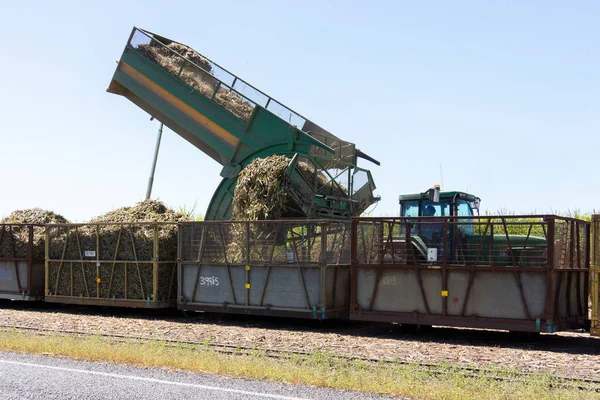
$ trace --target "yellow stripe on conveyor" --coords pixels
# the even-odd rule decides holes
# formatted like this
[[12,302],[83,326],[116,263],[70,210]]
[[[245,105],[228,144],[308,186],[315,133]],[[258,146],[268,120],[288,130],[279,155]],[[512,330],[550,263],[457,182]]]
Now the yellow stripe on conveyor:
[[120,62],[118,68],[137,82],[164,100],[190,118],[220,138],[234,148],[238,145],[238,139],[233,135],[181,100],[124,62]]

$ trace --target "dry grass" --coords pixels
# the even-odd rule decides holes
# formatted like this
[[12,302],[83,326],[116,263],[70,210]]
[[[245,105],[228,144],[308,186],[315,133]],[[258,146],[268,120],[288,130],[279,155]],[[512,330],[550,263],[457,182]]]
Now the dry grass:
[[172,347],[164,342],[150,342],[116,341],[100,337],[54,336],[42,336],[11,331],[0,331],[0,349],[4,351],[51,355],[83,360],[122,363],[141,367],[164,368],[225,375],[298,384],[303,384],[357,391],[422,399],[454,399],[477,398],[500,399],[568,399],[598,398],[597,392],[580,390],[576,388],[558,387],[559,381],[549,375],[535,375],[523,377],[510,370],[495,370],[491,377],[480,373],[470,374],[449,365],[441,365],[434,371],[414,365],[341,360],[325,353],[315,354],[307,358],[294,357],[273,359],[260,352],[249,354],[223,354],[212,351],[209,346],[187,346]]

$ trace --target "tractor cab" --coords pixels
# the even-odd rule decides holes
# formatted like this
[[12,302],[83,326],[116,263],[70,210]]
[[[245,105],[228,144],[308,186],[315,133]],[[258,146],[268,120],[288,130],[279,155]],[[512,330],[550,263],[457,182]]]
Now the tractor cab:
[[[399,195],[400,211],[400,217],[414,218],[415,223],[410,224],[411,241],[423,255],[435,248],[435,260],[441,257],[445,248],[451,257],[457,244],[465,238],[475,235],[475,231],[473,217],[479,215],[480,198],[468,193],[456,191],[440,191],[439,184],[422,193]],[[445,226],[443,217],[465,217],[452,220],[452,226]],[[446,242],[444,246],[444,237]]]
[[406,241],[408,234],[415,251],[429,262],[438,262],[444,260],[451,263],[471,264],[484,263],[491,265],[509,265],[513,263],[520,265],[538,265],[543,262],[545,256],[546,240],[534,223],[529,223],[513,218],[506,221],[506,217],[495,220],[491,217],[479,218],[480,198],[464,192],[454,191],[441,191],[438,185],[422,193],[399,195],[400,217],[409,219],[405,222],[408,232],[404,229],[401,233],[405,237],[398,239]]
[[469,217],[479,213],[480,198],[464,192],[450,191],[440,192],[439,187],[437,185],[423,193],[399,195],[400,211],[400,217],[445,216],[460,216]]

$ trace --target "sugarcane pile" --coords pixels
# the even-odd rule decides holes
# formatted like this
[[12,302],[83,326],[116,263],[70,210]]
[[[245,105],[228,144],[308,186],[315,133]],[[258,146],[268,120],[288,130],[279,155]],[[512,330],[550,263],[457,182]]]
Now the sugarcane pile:
[[149,200],[138,203],[132,207],[125,207],[114,210],[93,219],[86,224],[63,227],[51,227],[50,232],[49,255],[50,260],[48,272],[50,291],[56,295],[117,298],[145,300],[153,295],[153,265],[155,246],[158,246],[158,261],[171,262],[167,264],[159,264],[158,295],[159,300],[175,296],[177,245],[177,223],[188,219],[185,215],[175,212],[159,201]]
[[[10,225],[13,224],[34,224],[38,225],[49,224],[59,224],[70,223],[67,219],[62,216],[51,211],[38,208],[18,210],[13,212],[8,216],[0,220],[0,258],[27,258],[27,249],[29,241],[29,228],[25,226]],[[45,256],[45,228],[42,226],[33,226],[33,260],[44,260]]]
[[[256,158],[239,173],[233,200],[233,208],[232,219],[257,221],[264,220],[276,220],[289,217],[289,200],[285,186],[287,178],[285,173],[291,159],[282,155],[275,155],[264,158]],[[295,169],[311,183],[316,176],[316,185],[313,189],[319,194],[347,197],[348,196],[344,188],[335,182],[328,180],[326,176],[312,165],[304,161],[298,161]],[[315,194],[311,192],[309,196]]]
[[[206,96],[212,99],[214,91],[217,87],[218,81],[213,74],[214,72],[211,63],[205,58],[191,48],[179,43],[171,43],[166,45],[156,40],[152,40],[150,44],[137,45],[137,50],[144,56],[170,73],[178,77],[186,83]],[[255,106],[232,91],[224,87],[219,87],[214,97],[215,102],[245,121],[250,117]],[[181,55],[190,62],[184,64]]]
[[284,156],[273,155],[266,158],[257,158],[242,170],[239,174],[233,199],[233,207],[232,220],[275,220],[283,217],[287,200],[287,193],[283,185],[286,169],[289,165],[290,159]]
[[[298,206],[292,204],[293,200],[285,186],[289,184],[286,171],[292,159],[282,155],[274,155],[264,158],[256,158],[239,173],[233,200],[232,220],[241,221],[270,221],[298,217]],[[250,225],[248,233],[244,224],[236,224],[231,226],[229,235],[228,254],[233,262],[245,259],[247,256],[256,261],[267,259],[271,258],[272,242],[285,243],[290,228],[274,223],[257,222]],[[323,173],[317,170],[313,164],[305,161],[300,161],[295,164],[296,171],[303,175],[308,182],[312,182],[314,187],[305,195],[312,196],[316,193],[347,197],[345,191],[335,183],[327,179]],[[250,235],[249,241],[252,245],[247,255],[246,250],[246,234]]]

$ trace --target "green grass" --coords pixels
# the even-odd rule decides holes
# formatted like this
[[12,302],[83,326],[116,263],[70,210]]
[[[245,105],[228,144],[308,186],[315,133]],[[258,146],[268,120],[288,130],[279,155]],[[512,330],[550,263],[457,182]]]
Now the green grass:
[[494,369],[491,373],[469,372],[448,364],[442,365],[433,370],[409,364],[391,363],[375,363],[367,361],[351,361],[339,358],[326,353],[319,353],[306,357],[290,355],[285,358],[270,358],[262,351],[233,354],[224,354],[213,351],[208,344],[172,346],[160,341],[150,342],[118,341],[96,336],[72,336],[52,335],[44,336],[14,331],[0,331],[0,350],[65,357],[73,359],[119,363],[142,367],[163,368],[224,375],[365,392],[408,397],[416,399],[463,399],[468,398],[509,399],[569,399],[600,398],[597,392],[561,387],[559,380],[548,375],[538,374],[524,377],[516,371],[505,369]]
[[191,208],[186,205],[180,206],[178,207],[177,212],[186,216],[188,220],[202,222],[200,221],[204,221],[204,217],[196,212],[197,208],[197,203],[195,202]]

